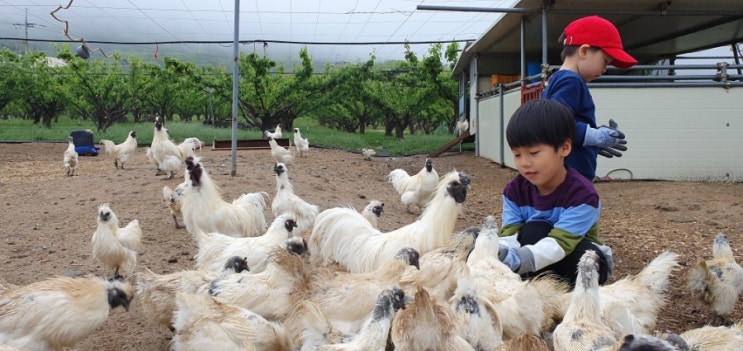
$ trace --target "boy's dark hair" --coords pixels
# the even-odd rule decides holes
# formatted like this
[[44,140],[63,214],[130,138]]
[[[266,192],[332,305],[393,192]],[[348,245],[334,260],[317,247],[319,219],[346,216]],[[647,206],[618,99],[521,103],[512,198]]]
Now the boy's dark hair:
[[[561,60],[564,61],[566,57],[572,56],[573,54],[577,52],[580,47],[580,45],[566,45],[561,52]],[[566,38],[566,34],[563,32],[558,39],[559,43],[562,44],[564,43]],[[592,47],[591,45],[590,50],[595,51],[601,50],[601,48],[593,46]]]
[[555,100],[545,99],[540,99],[527,102],[520,106],[513,114],[510,119],[506,128],[506,138],[510,148],[527,147],[539,144],[547,144],[553,146],[556,150],[567,140],[573,140],[575,133],[575,123],[572,112],[561,103]]

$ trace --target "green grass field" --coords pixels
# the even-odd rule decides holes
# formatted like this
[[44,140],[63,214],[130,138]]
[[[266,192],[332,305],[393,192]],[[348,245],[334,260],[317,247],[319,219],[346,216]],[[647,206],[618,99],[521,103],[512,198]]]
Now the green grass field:
[[[314,119],[300,118],[294,121],[294,127],[300,128],[302,136],[309,139],[310,146],[336,148],[352,151],[358,151],[362,148],[374,148],[379,155],[405,155],[426,153],[437,149],[453,139],[453,134],[443,133],[407,135],[401,141],[385,135],[383,130],[373,130],[367,129],[365,135],[342,132],[320,126]],[[25,141],[66,142],[68,136],[71,131],[89,129],[93,131],[96,144],[102,139],[108,139],[120,144],[125,139],[129,131],[133,130],[137,131],[137,140],[140,145],[150,145],[154,128],[152,123],[119,123],[112,126],[106,131],[102,133],[95,131],[95,126],[91,121],[60,117],[58,123],[53,123],[50,130],[29,120],[11,118],[6,120],[0,119],[0,141]],[[166,122],[172,139],[180,141],[188,137],[196,137],[210,145],[213,140],[231,140],[231,128],[218,128],[204,125],[199,121],[189,123],[177,122]],[[240,129],[238,133],[237,139],[253,139],[262,137],[262,131]],[[284,130],[283,136],[291,138],[292,132]],[[472,149],[474,145],[470,144],[465,148]]]

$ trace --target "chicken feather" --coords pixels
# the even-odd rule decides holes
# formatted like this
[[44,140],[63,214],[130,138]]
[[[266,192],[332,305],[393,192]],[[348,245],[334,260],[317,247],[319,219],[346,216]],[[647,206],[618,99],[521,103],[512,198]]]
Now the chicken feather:
[[66,172],[66,176],[74,176],[77,170],[79,158],[75,148],[72,135],[68,139],[68,146],[63,155],[63,164],[65,168]]
[[295,146],[300,157],[306,157],[308,153],[309,149],[309,142],[307,138],[303,138],[299,129],[300,128],[294,128],[294,140]]

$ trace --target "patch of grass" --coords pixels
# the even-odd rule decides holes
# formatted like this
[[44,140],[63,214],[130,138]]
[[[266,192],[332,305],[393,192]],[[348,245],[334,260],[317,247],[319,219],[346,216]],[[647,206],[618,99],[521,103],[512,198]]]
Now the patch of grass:
[[[299,118],[294,121],[294,127],[299,128],[303,137],[308,138],[311,146],[335,148],[358,152],[362,148],[374,148],[379,155],[405,155],[426,153],[439,148],[454,138],[452,134],[443,133],[406,135],[404,139],[398,140],[391,136],[385,136],[383,130],[369,129],[363,134],[343,132],[320,126],[315,119]],[[29,120],[11,118],[6,120],[0,119],[0,141],[29,141],[66,142],[68,136],[71,131],[88,129],[93,131],[96,144],[102,139],[108,139],[118,143],[124,141],[130,130],[137,131],[137,140],[140,145],[147,145],[151,143],[154,127],[152,123],[118,123],[112,126],[105,132],[97,132],[94,125],[91,121],[61,117],[57,123],[53,123],[50,130]],[[180,141],[188,137],[196,137],[210,145],[214,139],[230,140],[232,133],[230,128],[218,128],[203,125],[200,121],[187,122],[172,121],[165,123],[173,140]],[[252,139],[261,138],[263,131],[238,129],[237,139]],[[283,134],[285,138],[292,138],[293,131],[284,129]]]

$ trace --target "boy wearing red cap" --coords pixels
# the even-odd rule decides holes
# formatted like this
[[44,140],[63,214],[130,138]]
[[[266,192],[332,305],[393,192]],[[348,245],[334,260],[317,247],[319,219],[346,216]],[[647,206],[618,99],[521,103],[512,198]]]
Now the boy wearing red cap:
[[565,28],[560,38],[564,46],[561,56],[563,63],[560,69],[551,76],[547,86],[541,95],[541,99],[553,99],[559,101],[571,110],[575,119],[576,129],[572,151],[564,163],[592,181],[595,177],[598,153],[608,157],[621,155],[620,151],[627,150],[623,133],[616,128],[616,124],[612,123],[608,126],[597,127],[595,115],[595,105],[586,84],[601,76],[606,70],[609,64],[622,69],[631,67],[638,62],[624,51],[618,30],[611,22],[598,16],[587,16],[574,21]]

